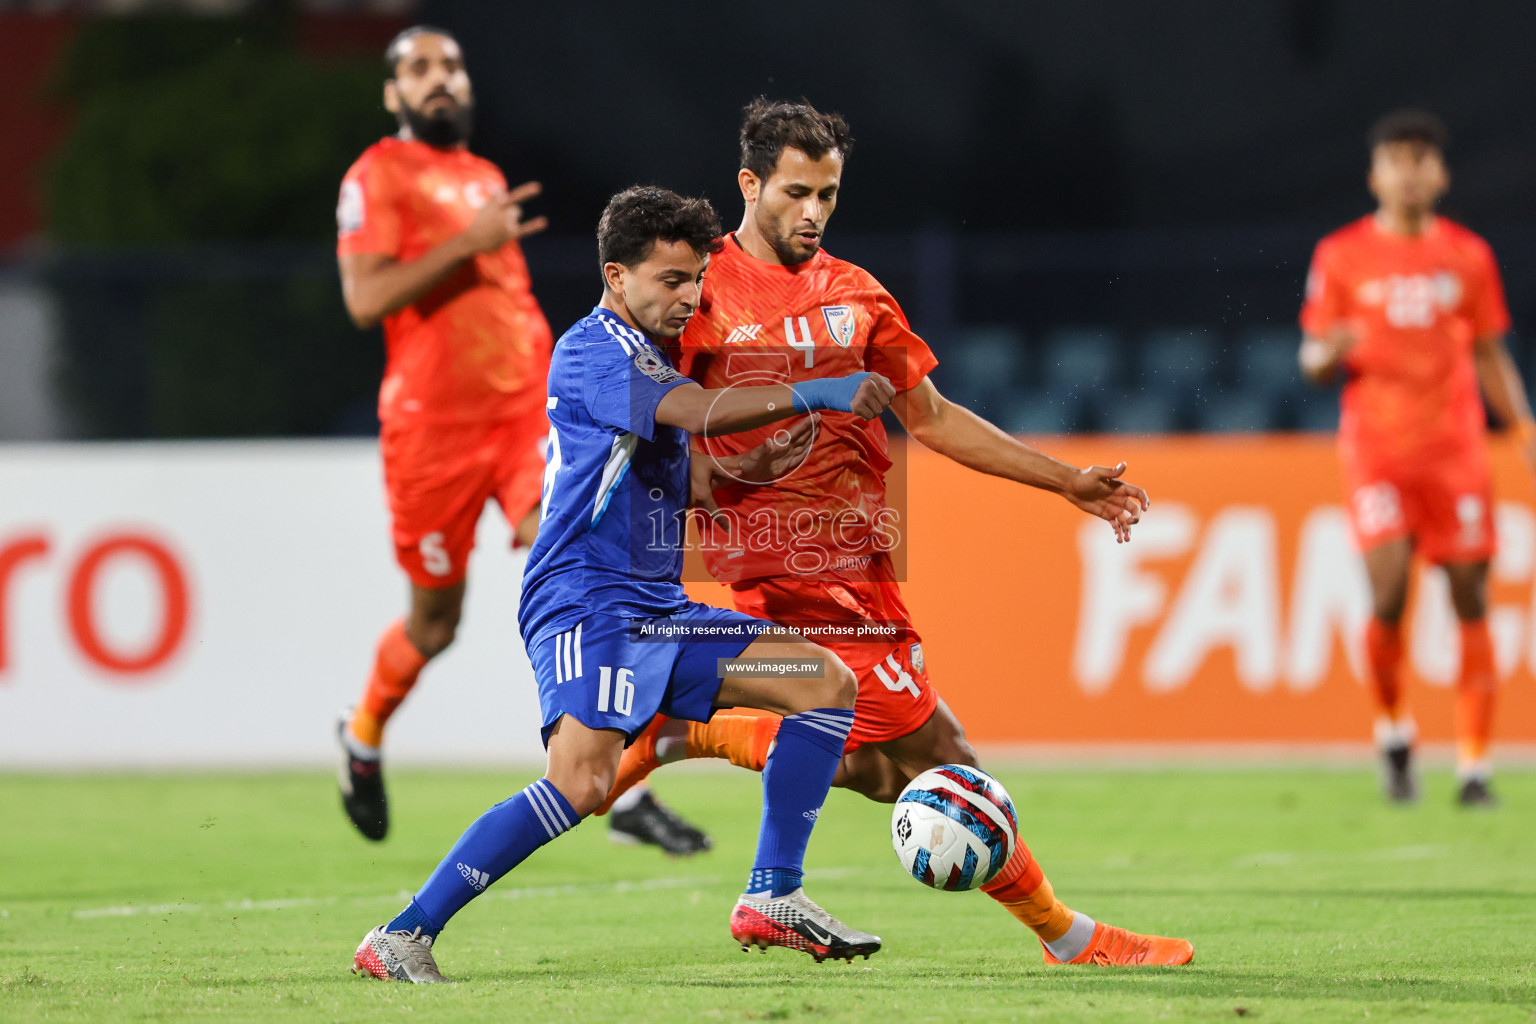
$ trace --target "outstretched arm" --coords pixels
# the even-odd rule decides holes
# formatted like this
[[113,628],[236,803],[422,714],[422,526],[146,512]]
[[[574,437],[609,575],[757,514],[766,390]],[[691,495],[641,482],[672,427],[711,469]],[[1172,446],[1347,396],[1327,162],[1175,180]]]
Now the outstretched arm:
[[548,224],[544,217],[523,221],[521,203],[539,194],[540,184],[531,181],[505,193],[490,197],[467,228],[414,260],[402,262],[380,253],[350,253],[339,258],[345,307],[353,321],[360,328],[370,327],[426,295],[450,276],[466,260],[542,230]]
[[909,434],[929,448],[971,469],[1062,495],[1075,506],[1112,524],[1119,541],[1129,540],[1131,527],[1150,502],[1144,490],[1119,479],[1126,466],[1078,468],[1056,459],[1016,439],[977,414],[944,398],[926,377],[917,386],[898,396],[893,406]]
[[1496,419],[1507,428],[1517,432],[1528,463],[1536,469],[1536,425],[1521,377],[1508,351],[1502,335],[1480,339],[1474,350],[1475,367],[1480,387],[1490,410]]
[[691,382],[672,388],[656,407],[655,419],[659,423],[680,427],[695,435],[712,436],[746,431],[799,414],[822,410],[853,412],[868,421],[881,414],[891,403],[896,393],[889,381],[879,374],[864,372],[841,377],[816,379],[789,385],[775,385],[741,388],[705,389]]

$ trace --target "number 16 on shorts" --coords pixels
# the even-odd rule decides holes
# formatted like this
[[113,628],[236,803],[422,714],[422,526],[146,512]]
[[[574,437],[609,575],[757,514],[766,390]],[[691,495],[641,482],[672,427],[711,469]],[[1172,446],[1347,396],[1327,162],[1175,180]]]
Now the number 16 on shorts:
[[596,710],[601,713],[613,713],[626,716],[632,713],[635,691],[632,672],[628,667],[615,669],[609,666],[600,666],[599,671],[599,679]]

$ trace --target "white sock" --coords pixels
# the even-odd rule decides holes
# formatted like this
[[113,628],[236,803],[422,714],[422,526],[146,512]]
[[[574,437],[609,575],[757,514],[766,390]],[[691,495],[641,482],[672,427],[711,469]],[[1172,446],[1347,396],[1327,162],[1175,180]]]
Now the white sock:
[[1475,778],[1487,784],[1491,778],[1491,763],[1486,758],[1482,760],[1458,763],[1456,770],[1457,781],[1464,783]]
[[673,720],[666,723],[659,729],[655,742],[655,752],[657,760],[662,763],[669,763],[682,760],[686,757],[688,722]]
[[1044,944],[1054,958],[1067,963],[1079,956],[1087,949],[1095,930],[1096,922],[1083,913],[1074,911],[1073,921],[1066,932],[1057,939]]
[[381,757],[381,747],[371,746],[363,743],[354,736],[349,725],[342,727],[343,742],[352,756],[361,760],[378,761]]
[[1373,731],[1376,744],[1382,750],[1412,746],[1417,737],[1416,721],[1409,715],[1405,715],[1395,720],[1385,716],[1379,717],[1375,722]]
[[611,812],[625,812],[636,807],[646,794],[650,792],[648,785],[642,783],[631,788],[617,798],[611,808]]

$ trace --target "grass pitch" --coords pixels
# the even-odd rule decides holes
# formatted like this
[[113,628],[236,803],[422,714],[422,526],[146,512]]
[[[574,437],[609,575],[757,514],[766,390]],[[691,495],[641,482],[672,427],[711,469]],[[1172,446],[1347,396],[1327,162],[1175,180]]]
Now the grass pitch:
[[531,773],[395,772],[391,777],[395,832],[384,845],[367,844],[344,822],[328,775],[0,776],[0,1021],[189,1021],[945,1021],[1349,1020],[1536,1021],[1536,775],[1508,773],[1499,780],[1503,809],[1473,814],[1452,808],[1450,778],[1431,775],[1420,807],[1383,807],[1366,771],[1208,770],[998,772],[1019,805],[1021,828],[1064,900],[1111,923],[1192,938],[1198,951],[1193,967],[1148,969],[1045,968],[1033,938],[982,894],[932,893],[904,877],[887,843],[888,809],[835,792],[812,839],[808,892],[834,913],[885,938],[886,949],[867,962],[819,964],[790,951],[743,955],[730,940],[725,921],[749,867],[759,806],[755,775],[687,766],[661,773],[657,790],[680,811],[713,831],[716,850],[685,862],[607,842],[604,823],[593,820],[536,855],[456,918],[439,941],[439,963],[457,985],[418,987],[361,980],[346,972],[362,933],[391,916],[478,812],[531,780]]

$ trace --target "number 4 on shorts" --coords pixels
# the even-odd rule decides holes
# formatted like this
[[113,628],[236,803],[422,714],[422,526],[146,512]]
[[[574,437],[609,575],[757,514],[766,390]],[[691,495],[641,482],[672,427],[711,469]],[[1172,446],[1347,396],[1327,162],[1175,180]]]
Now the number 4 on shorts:
[[877,664],[873,667],[875,673],[885,687],[894,692],[909,691],[914,698],[921,695],[912,677],[900,664],[893,653],[888,655],[883,664]]

